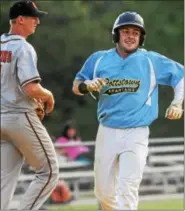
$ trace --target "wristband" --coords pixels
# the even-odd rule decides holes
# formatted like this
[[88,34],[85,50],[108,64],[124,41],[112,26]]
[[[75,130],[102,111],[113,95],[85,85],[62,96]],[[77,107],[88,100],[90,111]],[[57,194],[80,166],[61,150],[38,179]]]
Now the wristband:
[[87,90],[87,85],[86,84],[82,82],[82,83],[79,84],[78,89],[80,93],[85,94],[89,93],[88,88]]

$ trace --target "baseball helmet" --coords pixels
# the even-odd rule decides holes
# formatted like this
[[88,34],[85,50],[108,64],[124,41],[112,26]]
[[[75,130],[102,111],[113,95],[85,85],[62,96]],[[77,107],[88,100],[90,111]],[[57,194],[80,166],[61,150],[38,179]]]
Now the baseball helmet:
[[112,38],[114,43],[118,43],[119,41],[119,28],[123,26],[130,25],[138,26],[141,30],[141,35],[140,39],[139,46],[142,46],[144,43],[146,31],[145,32],[144,21],[143,19],[138,13],[134,12],[125,12],[121,14],[117,17],[117,18],[113,26],[112,31]]

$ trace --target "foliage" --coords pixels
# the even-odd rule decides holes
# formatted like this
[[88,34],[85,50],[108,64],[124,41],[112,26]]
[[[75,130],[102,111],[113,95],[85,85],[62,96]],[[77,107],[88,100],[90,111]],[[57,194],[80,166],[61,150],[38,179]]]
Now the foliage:
[[[113,48],[111,37],[111,30],[114,21],[119,14],[126,10],[134,10],[139,12],[145,19],[147,34],[147,39],[145,45],[147,49],[156,51],[182,63],[183,63],[183,34],[183,20],[184,8],[183,1],[172,1],[168,0],[162,1],[138,1],[134,0],[124,1],[88,1],[36,1],[38,7],[49,12],[48,16],[42,19],[36,34],[27,39],[36,49],[38,56],[38,66],[42,79],[42,84],[54,93],[56,101],[56,108],[52,115],[46,118],[44,122],[52,135],[56,136],[60,135],[61,129],[65,120],[72,118],[76,119],[83,139],[94,139],[98,123],[96,117],[96,103],[90,96],[81,97],[75,96],[72,92],[72,83],[76,73],[79,71],[85,60],[90,54],[97,50]],[[161,87],[159,97],[160,110],[159,119],[155,122],[151,128],[151,136],[183,136],[183,120],[174,122],[164,119],[165,110],[172,99],[173,95],[173,91],[168,87]],[[3,0],[1,3],[1,25],[0,27],[1,33],[8,32],[9,28],[8,18],[8,8],[12,2]]]

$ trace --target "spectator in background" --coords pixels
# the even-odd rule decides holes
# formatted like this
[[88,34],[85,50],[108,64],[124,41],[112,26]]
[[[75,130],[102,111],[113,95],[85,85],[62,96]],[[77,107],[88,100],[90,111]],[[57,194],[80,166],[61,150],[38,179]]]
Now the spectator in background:
[[67,160],[76,160],[85,162],[90,163],[92,162],[87,158],[89,151],[90,151],[88,147],[83,145],[83,144],[80,137],[78,136],[78,132],[76,126],[73,122],[67,122],[64,127],[62,132],[62,136],[58,138],[57,137],[56,143],[68,143],[68,142],[72,143],[72,142],[76,143],[80,143],[81,144],[77,146],[63,147],[63,148],[58,150],[58,152],[64,155],[69,159]]

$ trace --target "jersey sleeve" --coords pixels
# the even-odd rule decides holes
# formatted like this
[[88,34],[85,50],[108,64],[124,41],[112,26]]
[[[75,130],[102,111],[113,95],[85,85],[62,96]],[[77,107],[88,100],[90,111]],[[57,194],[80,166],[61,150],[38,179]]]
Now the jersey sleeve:
[[81,69],[76,75],[75,80],[80,80],[84,81],[87,80],[91,80],[93,79],[93,75],[95,68],[96,60],[97,62],[98,58],[102,55],[102,52],[96,52],[92,54],[91,54],[85,62]]
[[184,76],[184,66],[177,62],[162,55],[155,52],[149,52],[149,57],[151,58],[154,68],[156,79],[158,84],[163,85],[167,85],[173,87],[175,87],[178,83]]
[[22,87],[27,84],[31,82],[36,81],[40,82],[41,80],[37,67],[37,56],[35,51],[33,47],[31,46],[22,46],[19,52],[17,62],[17,74],[20,85]]

